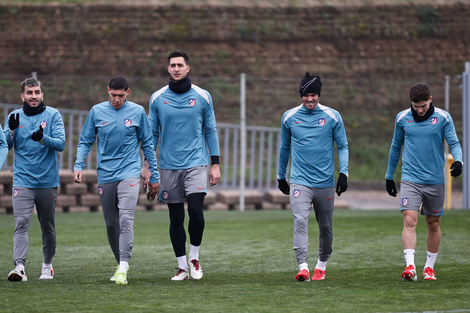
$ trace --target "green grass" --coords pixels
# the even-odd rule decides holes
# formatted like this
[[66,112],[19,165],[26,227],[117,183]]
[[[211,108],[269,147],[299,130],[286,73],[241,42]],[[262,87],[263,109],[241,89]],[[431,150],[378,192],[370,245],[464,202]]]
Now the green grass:
[[[290,211],[206,211],[206,227],[201,254],[204,278],[200,281],[171,282],[170,278],[175,272],[176,263],[169,240],[167,212],[137,212],[135,222],[135,242],[127,286],[119,286],[109,281],[115,262],[107,242],[102,213],[58,213],[56,217],[57,231],[57,252],[53,262],[56,273],[53,281],[38,281],[42,259],[39,224],[34,215],[30,229],[30,243],[26,270],[29,281],[13,283],[5,279],[12,268],[12,237],[14,226],[14,216],[0,214],[0,235],[3,239],[0,244],[0,312],[118,312],[377,312],[470,311],[468,272],[470,260],[469,237],[470,211],[453,210],[445,212],[442,222],[443,235],[440,252],[436,265],[437,281],[424,281],[420,276],[417,282],[402,282],[400,275],[404,267],[401,242],[402,217],[398,210],[363,211],[343,210],[335,211],[333,253],[327,268],[326,281],[298,283],[294,279],[298,270],[292,248],[292,219]],[[426,233],[424,218],[420,217],[418,228],[417,266],[420,272],[424,265]],[[312,216],[310,234],[310,263],[313,268],[316,258],[318,231]]]

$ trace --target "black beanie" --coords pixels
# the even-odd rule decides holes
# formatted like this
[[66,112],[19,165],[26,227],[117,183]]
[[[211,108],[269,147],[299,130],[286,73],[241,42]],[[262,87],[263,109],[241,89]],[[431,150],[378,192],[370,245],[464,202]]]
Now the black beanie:
[[322,85],[320,76],[311,75],[308,71],[303,78],[302,78],[299,90],[300,96],[301,97],[305,96],[306,94],[313,93],[319,96],[320,96]]

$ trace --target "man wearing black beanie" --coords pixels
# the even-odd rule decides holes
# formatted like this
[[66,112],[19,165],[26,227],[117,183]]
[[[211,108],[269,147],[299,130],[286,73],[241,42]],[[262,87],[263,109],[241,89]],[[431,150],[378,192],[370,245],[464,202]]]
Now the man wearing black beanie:
[[[334,204],[335,182],[334,171],[335,167],[334,154],[334,142],[337,146],[339,163],[339,176],[336,186],[336,192],[338,196],[347,190],[348,162],[348,144],[345,129],[341,116],[337,111],[318,102],[322,86],[321,77],[313,75],[307,72],[301,81],[299,91],[302,100],[301,104],[285,112],[282,118],[280,156],[278,172],[278,187],[285,194],[290,196],[291,207],[294,219],[294,248],[296,257],[300,270],[296,276],[297,281],[310,281],[310,275],[308,264],[308,225],[312,204],[319,227],[319,255],[312,279],[317,280],[325,279],[326,265],[332,251],[332,220]],[[290,186],[286,179],[287,165],[291,155]]]

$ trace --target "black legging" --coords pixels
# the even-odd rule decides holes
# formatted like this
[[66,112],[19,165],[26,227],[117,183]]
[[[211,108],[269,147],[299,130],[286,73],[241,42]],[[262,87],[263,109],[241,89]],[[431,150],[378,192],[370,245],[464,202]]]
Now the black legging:
[[[188,210],[189,218],[188,231],[190,238],[190,243],[195,246],[199,246],[201,244],[205,223],[203,212],[203,206],[205,193],[194,193],[187,196]],[[186,238],[186,233],[184,227],[184,219],[185,215],[184,210],[184,203],[168,203],[170,220],[170,226],[169,231],[172,244],[176,257],[178,257],[186,255],[186,250],[185,246]]]

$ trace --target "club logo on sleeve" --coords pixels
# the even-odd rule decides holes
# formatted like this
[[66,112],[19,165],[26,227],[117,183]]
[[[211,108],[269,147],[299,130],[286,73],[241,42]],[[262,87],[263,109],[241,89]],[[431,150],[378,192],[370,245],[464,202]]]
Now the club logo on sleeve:
[[300,196],[301,192],[301,190],[297,189],[296,188],[293,192],[293,196],[296,198]]
[[322,128],[325,124],[325,118],[319,118],[318,121],[319,126],[322,126]]
[[18,193],[19,193],[19,189],[15,189],[17,188],[13,189],[12,195],[14,196],[12,197],[17,197]]
[[437,123],[438,120],[437,117],[431,117],[430,120],[431,124],[433,124],[433,125]]
[[102,195],[103,193],[103,187],[102,186],[98,186],[98,191],[99,195]]
[[407,206],[409,203],[409,198],[402,198],[401,202],[402,204],[402,206]]
[[43,129],[45,129],[47,125],[47,121],[41,121],[40,124]]
[[196,99],[192,98],[190,99],[189,100],[189,104],[192,108],[193,107],[196,105]]
[[124,122],[125,126],[128,127],[132,125],[131,119],[125,119]]

